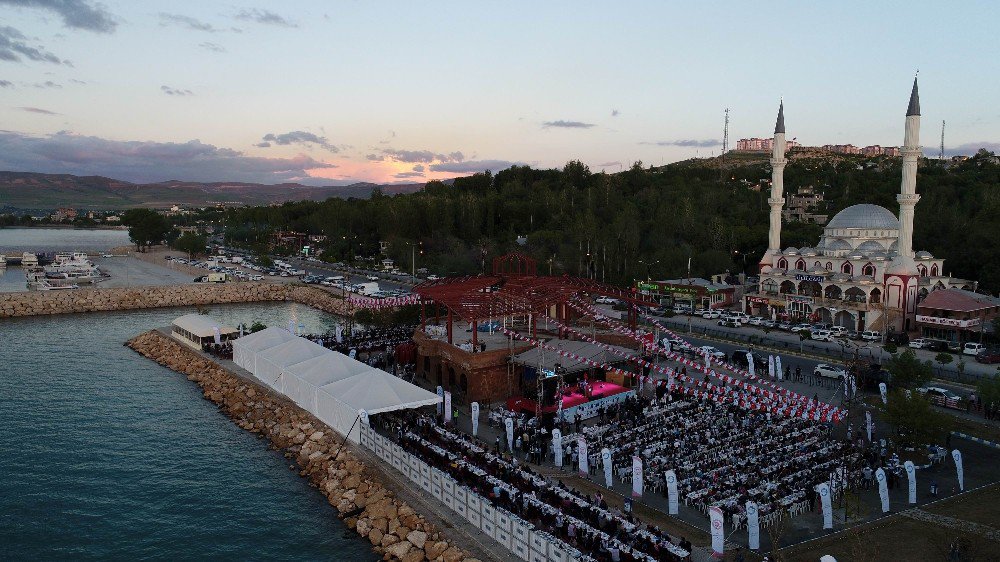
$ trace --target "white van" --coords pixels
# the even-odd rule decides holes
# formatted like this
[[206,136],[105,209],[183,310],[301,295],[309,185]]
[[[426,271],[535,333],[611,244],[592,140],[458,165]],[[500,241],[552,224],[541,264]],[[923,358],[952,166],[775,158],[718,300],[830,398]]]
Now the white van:
[[829,330],[834,337],[842,337],[846,336],[847,332],[847,328],[843,326],[832,326]]
[[828,330],[812,330],[809,337],[813,340],[831,342],[833,341],[833,334]]
[[969,342],[964,344],[962,351],[963,354],[968,355],[976,356],[981,352],[987,349],[984,344],[976,343]]
[[862,340],[872,342],[881,340],[881,334],[877,331],[863,331],[861,337]]

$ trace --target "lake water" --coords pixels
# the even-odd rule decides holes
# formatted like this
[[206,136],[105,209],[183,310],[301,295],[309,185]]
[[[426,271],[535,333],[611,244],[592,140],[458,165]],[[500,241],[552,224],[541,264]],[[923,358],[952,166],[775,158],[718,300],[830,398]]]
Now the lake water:
[[[211,403],[203,399],[197,386],[180,375],[144,358],[122,345],[126,339],[194,310],[186,308],[84,314],[0,320],[0,492],[0,551],[4,560],[162,559],[167,560],[377,560],[368,542],[345,528],[323,496],[289,467],[289,461],[259,438],[238,428]],[[286,326],[290,319],[312,332],[332,326],[337,319],[303,305],[275,303],[210,307],[209,314],[227,324],[260,320],[269,325]]]
[[126,230],[102,230],[47,228],[0,228],[0,253],[15,251],[21,252],[30,251],[37,253],[47,253],[61,251],[82,251],[93,252],[131,244]]

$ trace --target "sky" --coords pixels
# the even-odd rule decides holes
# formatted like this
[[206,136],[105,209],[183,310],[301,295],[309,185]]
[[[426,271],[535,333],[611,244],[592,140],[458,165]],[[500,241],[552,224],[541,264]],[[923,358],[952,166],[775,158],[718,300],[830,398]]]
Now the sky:
[[739,138],[771,136],[779,99],[784,99],[788,137],[806,145],[841,144],[898,146],[902,142],[905,111],[914,74],[919,71],[923,146],[936,156],[945,119],[947,154],[1000,149],[1000,60],[994,35],[995,7],[988,2],[796,2],[386,1],[186,1],[0,0],[0,170],[103,175],[134,182],[181,180],[341,185],[361,181],[384,183],[423,182],[522,164],[551,169],[578,158],[595,171],[615,172],[638,161],[650,166],[720,153],[725,108],[730,108],[730,146]]

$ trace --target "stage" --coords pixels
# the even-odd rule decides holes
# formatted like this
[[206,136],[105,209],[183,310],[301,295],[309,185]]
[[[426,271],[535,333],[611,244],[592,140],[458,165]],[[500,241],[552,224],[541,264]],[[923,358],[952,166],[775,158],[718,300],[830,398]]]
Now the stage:
[[[574,390],[564,395],[562,399],[562,406],[564,418],[571,421],[578,412],[584,420],[585,419],[596,416],[599,408],[622,402],[628,396],[634,395],[634,392],[622,386],[604,381],[596,381],[591,384],[592,391],[590,400],[578,391],[577,387],[573,386]],[[537,401],[522,397],[515,397],[507,400],[507,408],[512,411],[535,414],[537,410]],[[542,407],[542,414],[555,414],[558,409],[558,404]]]

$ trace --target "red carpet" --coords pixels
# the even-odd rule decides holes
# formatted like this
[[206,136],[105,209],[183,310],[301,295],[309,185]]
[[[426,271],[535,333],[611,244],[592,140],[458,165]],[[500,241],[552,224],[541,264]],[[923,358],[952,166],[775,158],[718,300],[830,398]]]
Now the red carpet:
[[[592,399],[595,400],[629,391],[627,388],[611,383],[602,381],[591,382],[592,390]],[[507,406],[510,411],[522,411],[534,414],[536,412],[537,402],[533,400],[523,397],[512,397],[507,402]],[[587,402],[588,400],[584,395],[575,391],[563,396],[563,409],[571,408]],[[556,405],[547,406],[542,409],[543,413],[555,413],[558,409]]]

